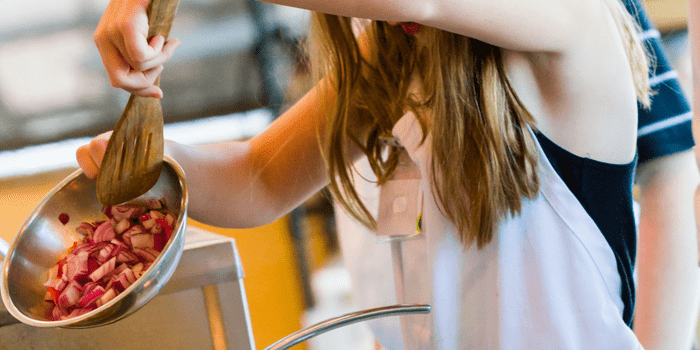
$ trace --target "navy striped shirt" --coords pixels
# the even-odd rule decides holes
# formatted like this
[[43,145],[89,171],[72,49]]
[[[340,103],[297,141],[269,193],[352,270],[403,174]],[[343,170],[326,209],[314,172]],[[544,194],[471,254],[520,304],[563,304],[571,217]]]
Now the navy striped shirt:
[[622,0],[627,9],[635,18],[640,25],[642,30],[641,36],[651,54],[653,64],[650,73],[650,82],[653,92],[651,108],[647,109],[640,106],[639,111],[638,141],[639,163],[662,156],[690,149],[693,145],[691,125],[692,117],[690,105],[678,80],[678,72],[671,67],[668,57],[663,49],[663,44],[660,39],[661,35],[648,16],[639,0]]

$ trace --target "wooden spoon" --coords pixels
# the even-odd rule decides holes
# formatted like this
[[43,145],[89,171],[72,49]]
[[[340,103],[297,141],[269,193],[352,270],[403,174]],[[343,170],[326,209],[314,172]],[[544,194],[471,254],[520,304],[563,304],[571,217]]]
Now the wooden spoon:
[[[154,98],[137,96],[132,94],[121,117],[117,123],[108,143],[101,165],[96,184],[98,201],[103,205],[116,205],[133,199],[147,192],[158,181],[163,161],[163,119],[160,99]],[[160,33],[167,40],[175,13],[179,4],[179,0],[151,0],[147,12],[149,20],[148,40]],[[160,84],[158,78],[155,85]]]

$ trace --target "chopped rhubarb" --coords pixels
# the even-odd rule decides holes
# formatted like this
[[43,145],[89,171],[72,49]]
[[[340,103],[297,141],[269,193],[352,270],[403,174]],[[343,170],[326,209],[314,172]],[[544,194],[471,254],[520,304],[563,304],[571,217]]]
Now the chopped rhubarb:
[[53,320],[59,320],[63,318],[66,315],[65,310],[56,305],[52,310],[52,312],[51,316]]
[[161,252],[164,248],[168,240],[165,234],[154,234],[153,237],[153,247],[156,251]]
[[97,269],[92,273],[89,276],[92,281],[95,282],[101,279],[107,274],[113,270],[114,270],[116,262],[116,258],[113,257],[108,261],[104,263]]
[[100,266],[99,262],[95,259],[94,258],[90,258],[89,260],[88,258],[88,273],[90,274],[96,270]]
[[75,230],[84,236],[80,242],[75,242],[68,250],[66,255],[49,269],[47,281],[43,284],[47,289],[44,299],[53,306],[46,309],[46,318],[53,320],[61,320],[79,316],[89,312],[112,300],[137,281],[156,259],[171,237],[176,216],[166,211],[165,200],[152,200],[147,206],[129,205],[106,206],[102,210],[108,219],[91,222],[83,222]]
[[96,286],[96,287],[92,289],[89,293],[84,294],[83,296],[78,303],[78,307],[83,308],[84,308],[93,303],[105,293],[105,290],[100,286]]
[[113,288],[109,288],[96,302],[98,306],[100,306],[107,303],[116,297],[117,294]]
[[61,319],[68,319],[80,316],[81,315],[85,314],[93,310],[94,309],[88,308],[77,308],[72,310],[70,314],[61,317]]
[[174,223],[174,219],[169,219],[169,217],[173,217],[169,214],[167,216],[161,219],[156,219],[157,223],[161,226],[166,238],[166,242],[170,237],[171,236],[173,231],[172,226],[173,221]]
[[138,256],[141,261],[141,262],[148,263],[153,262],[156,258],[157,256],[150,251],[146,249],[136,248],[133,249],[134,254]]
[[67,268],[67,276],[69,280],[73,280],[78,279],[88,274],[88,255],[89,255],[87,251],[82,251],[77,254],[72,254],[68,255],[66,264]]
[[118,205],[120,206],[115,206],[111,208],[111,214],[113,215],[110,217],[116,220],[119,221],[126,219],[138,218],[140,216],[147,210],[143,207],[135,205]]
[[64,213],[60,213],[58,219],[59,217],[59,221],[64,225],[65,225],[69,222],[70,218],[68,214]]
[[134,263],[139,261],[137,256],[133,253],[129,251],[125,250],[122,250],[117,257],[117,263]]
[[99,225],[96,229],[93,235],[93,239],[94,243],[97,243],[105,241],[109,241],[114,238],[115,238],[116,234],[110,222],[111,221],[106,221]]
[[114,228],[114,232],[115,230],[116,234],[121,234],[130,228],[130,222],[127,217],[118,222],[116,226]]
[[112,257],[112,252],[115,248],[114,249],[114,245],[107,245],[102,249],[101,249],[98,256],[97,257],[97,262],[101,264],[105,263],[108,259]]
[[67,309],[77,303],[81,296],[82,289],[78,282],[74,281],[70,281],[68,285],[66,286],[57,299],[57,305],[63,309]]
[[160,200],[156,199],[150,199],[147,205],[148,209],[155,210],[160,209],[164,206],[163,205]]
[[94,234],[95,226],[87,222],[82,222],[76,229],[77,232],[86,236],[88,236],[92,237],[93,232]]
[[153,248],[154,246],[153,235],[145,233],[144,234],[140,234],[132,235],[131,238],[131,244],[134,249],[139,248]]

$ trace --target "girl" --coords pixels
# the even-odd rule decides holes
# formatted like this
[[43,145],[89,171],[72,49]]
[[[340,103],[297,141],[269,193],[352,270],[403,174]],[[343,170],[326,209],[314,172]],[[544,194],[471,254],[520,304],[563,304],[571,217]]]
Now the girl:
[[[641,349],[630,328],[634,298],[632,277],[635,255],[635,228],[630,195],[635,162],[637,101],[648,105],[647,60],[630,17],[618,0],[450,0],[417,2],[412,0],[356,0],[352,1],[290,0],[277,3],[315,10],[312,25],[317,50],[312,52],[322,76],[317,86],[280,117],[265,132],[249,141],[190,147],[168,142],[165,150],[183,166],[191,184],[190,215],[195,219],[218,226],[247,227],[262,225],[284,215],[327,184],[349,214],[384,236],[416,236],[403,256],[409,256],[403,293],[408,302],[429,302],[433,307],[429,318],[406,318],[404,328],[405,346],[420,349],[542,349]],[[147,44],[144,31],[146,0],[112,0],[94,36],[113,85],[138,94],[159,97],[163,94],[152,84],[178,43],[157,37]],[[377,214],[363,204],[353,182],[353,161],[366,158],[382,190]],[[96,177],[106,143],[104,135],[78,150],[77,159],[88,176]],[[373,19],[370,25],[361,29],[349,17]]]

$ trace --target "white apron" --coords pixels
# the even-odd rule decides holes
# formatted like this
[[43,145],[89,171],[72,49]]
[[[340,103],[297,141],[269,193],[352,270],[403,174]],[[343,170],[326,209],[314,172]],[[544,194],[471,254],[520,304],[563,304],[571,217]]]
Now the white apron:
[[[455,235],[455,228],[440,212],[433,198],[429,182],[430,138],[419,148],[421,136],[420,128],[413,114],[409,113],[395,125],[393,133],[421,171],[420,190],[422,197],[422,233],[418,238],[406,239],[400,243],[404,276],[397,275],[392,265],[391,246],[338,210],[338,228],[344,259],[352,278],[355,302],[361,308],[389,305],[399,302],[432,304],[431,314],[378,320],[369,323],[379,342],[387,349],[422,349],[642,349],[635,335],[622,319],[623,304],[620,294],[620,280],[614,255],[599,229],[551,166],[539,145],[540,195],[533,200],[525,200],[521,214],[503,222],[492,242],[480,251],[473,247],[466,251]],[[359,191],[371,213],[377,215],[377,186],[356,177]]]

